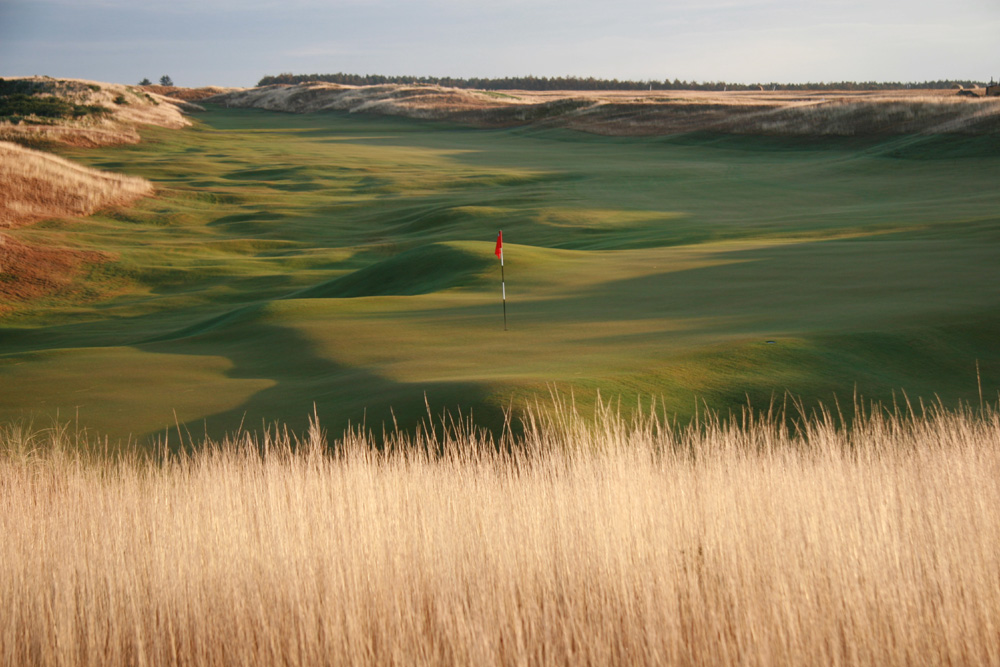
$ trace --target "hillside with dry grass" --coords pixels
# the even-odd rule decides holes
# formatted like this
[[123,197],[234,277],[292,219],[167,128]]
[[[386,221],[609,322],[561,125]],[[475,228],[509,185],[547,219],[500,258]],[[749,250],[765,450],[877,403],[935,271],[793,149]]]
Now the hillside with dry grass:
[[57,79],[43,76],[0,80],[0,131],[0,139],[30,145],[63,144],[78,146],[96,146],[135,143],[140,140],[138,128],[145,125],[173,128],[187,127],[191,123],[184,115],[186,111],[197,110],[197,105],[145,91],[141,87],[73,79]]
[[[101,208],[127,205],[142,197],[151,195],[155,189],[148,180],[85,167],[46,152],[29,149],[9,142],[0,142],[0,230],[23,226],[48,218],[89,215]],[[0,233],[0,314],[21,302],[25,302],[45,295],[72,289],[74,280],[84,265],[105,261],[108,257],[105,253],[37,244]]]
[[0,229],[21,226],[45,218],[88,215],[106,206],[127,204],[153,192],[152,185],[143,179],[108,173],[84,167],[34,148],[45,148],[63,145],[89,147],[135,143],[140,140],[139,129],[143,126],[179,128],[191,125],[183,111],[197,108],[185,102],[149,93],[135,87],[87,81],[31,77],[19,79],[0,79]]
[[136,86],[137,89],[172,99],[188,102],[197,102],[207,98],[231,92],[242,90],[241,88],[212,86],[193,88],[169,85],[171,86],[151,84],[151,85]]
[[103,207],[128,204],[138,198],[152,194],[153,186],[148,180],[89,168],[46,152],[26,148],[10,142],[0,142],[0,180],[3,184],[3,197],[0,201],[0,229],[24,225],[41,219],[63,216],[86,216]]
[[663,135],[704,131],[737,134],[777,136],[859,136],[884,134],[949,133],[979,134],[1000,131],[1000,98],[956,95],[955,91],[915,90],[865,92],[740,91],[728,92],[679,91],[610,91],[592,92],[484,91],[425,85],[390,84],[371,86],[354,86],[317,82],[294,85],[273,85],[225,93],[205,100],[230,107],[245,107],[300,113],[335,110],[450,121],[488,127],[499,127],[534,124],[564,127],[607,135]]
[[[183,113],[196,107],[133,87],[88,81],[32,77],[19,79],[0,79],[0,230],[23,227],[44,219],[86,216],[104,208],[128,205],[155,192],[152,183],[145,179],[85,167],[41,149],[63,146],[90,147],[136,143],[140,140],[139,129],[144,126],[180,128],[191,124]],[[51,294],[82,289],[73,283],[85,265],[107,260],[107,253],[39,243],[0,233],[0,312],[8,311],[17,304]]]
[[724,423],[712,417],[679,431],[651,413],[630,422],[605,409],[588,421],[565,409],[528,419],[526,437],[495,440],[466,424],[431,423],[415,437],[396,435],[385,450],[357,431],[329,443],[316,424],[302,441],[275,434],[199,444],[193,453],[113,460],[84,454],[80,437],[61,429],[42,432],[7,426],[0,437],[0,660],[3,664],[338,665],[997,665],[997,620],[1000,616],[1000,415],[995,411],[871,412],[847,426],[826,412],[787,422],[778,415],[752,415]]

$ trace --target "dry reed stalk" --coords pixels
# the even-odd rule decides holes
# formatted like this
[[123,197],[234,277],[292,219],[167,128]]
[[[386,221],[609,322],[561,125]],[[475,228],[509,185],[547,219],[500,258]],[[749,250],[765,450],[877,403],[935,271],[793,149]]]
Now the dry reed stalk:
[[9,426],[2,436],[0,487],[0,661],[8,665],[156,664],[184,665],[307,664],[658,664],[707,665],[840,664],[844,665],[997,664],[1000,660],[1000,417],[994,409],[953,413],[934,409],[921,416],[868,414],[845,428],[823,413],[790,429],[781,417],[745,415],[742,424],[711,419],[677,432],[649,414],[630,423],[607,410],[586,422],[564,407],[552,414],[530,417],[524,440],[495,442],[473,428],[426,430],[413,438],[397,435],[380,451],[363,434],[347,434],[329,449],[317,427],[298,445],[286,435],[243,436],[187,454],[91,461],[59,429],[45,433]]

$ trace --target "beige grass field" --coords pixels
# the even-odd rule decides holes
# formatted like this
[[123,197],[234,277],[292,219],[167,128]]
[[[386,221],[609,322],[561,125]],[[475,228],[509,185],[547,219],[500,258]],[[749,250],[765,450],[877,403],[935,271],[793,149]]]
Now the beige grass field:
[[82,454],[71,432],[6,428],[0,440],[0,662],[9,665],[465,664],[488,665],[672,664],[677,665],[983,665],[1000,663],[1000,414],[996,410],[875,413],[841,428],[838,416],[818,415],[787,429],[781,419],[746,415],[728,425],[712,418],[677,432],[651,416],[626,424],[609,410],[590,422],[562,405],[555,418],[531,418],[524,438],[496,445],[469,427],[428,429],[381,452],[358,433],[327,444],[318,427],[298,444],[284,435],[208,444],[191,455],[108,461]]

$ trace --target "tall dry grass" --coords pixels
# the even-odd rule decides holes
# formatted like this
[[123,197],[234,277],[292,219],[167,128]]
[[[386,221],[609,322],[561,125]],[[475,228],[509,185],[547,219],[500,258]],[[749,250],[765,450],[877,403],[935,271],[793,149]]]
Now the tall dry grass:
[[528,420],[525,437],[499,443],[467,426],[392,437],[383,451],[357,432],[328,445],[316,427],[299,444],[286,435],[242,436],[183,455],[105,459],[82,454],[66,431],[4,430],[0,474],[0,660],[9,665],[632,664],[716,665],[721,664],[963,665],[1000,664],[1000,414],[994,409],[958,412],[933,409],[919,416],[874,412],[845,425],[826,413],[791,427],[773,415],[726,423],[713,418],[677,432],[650,414],[629,423],[607,410],[591,422],[563,409]]
[[101,208],[113,205],[123,205],[153,193],[153,185],[146,179],[107,172],[82,166],[51,154],[26,148],[13,143],[0,141],[0,228],[11,227],[50,217],[88,215]]

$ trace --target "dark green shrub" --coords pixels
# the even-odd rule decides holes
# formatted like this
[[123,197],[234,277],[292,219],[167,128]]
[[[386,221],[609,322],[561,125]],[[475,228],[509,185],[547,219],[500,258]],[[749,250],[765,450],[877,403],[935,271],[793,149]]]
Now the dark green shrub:
[[17,94],[30,94],[35,91],[36,86],[33,82],[22,80],[5,80],[0,77],[0,97]]
[[45,119],[78,119],[89,116],[100,116],[110,114],[109,110],[99,105],[79,105],[54,96],[37,96],[20,93],[4,94],[0,89],[0,118],[18,121],[29,116],[33,116]]

